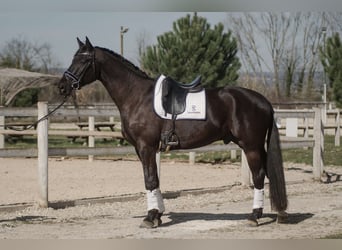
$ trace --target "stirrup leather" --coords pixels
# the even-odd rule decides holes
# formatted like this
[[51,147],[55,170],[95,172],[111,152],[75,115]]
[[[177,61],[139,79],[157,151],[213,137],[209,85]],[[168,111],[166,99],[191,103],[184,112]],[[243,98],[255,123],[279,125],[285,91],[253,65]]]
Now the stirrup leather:
[[179,139],[174,130],[169,130],[171,131],[167,131],[161,134],[161,137],[159,149],[162,152],[169,151],[169,150],[172,146],[176,146],[179,145]]

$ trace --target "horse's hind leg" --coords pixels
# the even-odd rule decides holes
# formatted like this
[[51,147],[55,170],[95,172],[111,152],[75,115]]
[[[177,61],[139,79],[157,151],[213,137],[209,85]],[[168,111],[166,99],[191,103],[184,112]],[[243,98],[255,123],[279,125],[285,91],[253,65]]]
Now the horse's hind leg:
[[258,150],[245,150],[246,157],[252,174],[253,181],[254,187],[254,191],[253,208],[252,212],[248,218],[248,220],[252,226],[258,226],[258,219],[262,217],[264,204],[264,182],[266,174],[265,168],[266,160],[266,153],[263,148]]

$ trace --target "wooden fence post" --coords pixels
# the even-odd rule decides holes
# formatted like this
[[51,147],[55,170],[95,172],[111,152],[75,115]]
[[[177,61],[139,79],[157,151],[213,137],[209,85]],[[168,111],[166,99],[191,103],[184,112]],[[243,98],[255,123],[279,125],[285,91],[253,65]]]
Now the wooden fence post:
[[[37,136],[38,158],[38,178],[39,190],[38,205],[45,208],[48,207],[48,120],[46,119],[38,123],[37,128]],[[38,120],[48,114],[48,106],[46,102],[38,102]]]
[[236,160],[237,158],[237,150],[233,149],[231,150],[230,151],[230,156],[231,160]]
[[189,164],[194,165],[195,164],[196,152],[189,152]]
[[[5,147],[5,135],[1,134],[0,135],[0,149],[6,148]],[[5,118],[4,116],[0,116],[0,129],[5,129]]]
[[[95,120],[94,116],[89,116],[88,119],[88,130],[91,132],[95,130]],[[93,136],[89,136],[88,139],[88,147],[92,148],[95,147],[95,137]],[[91,163],[94,159],[94,155],[88,155],[88,159]]]
[[304,130],[303,137],[305,138],[309,138],[309,121],[308,117],[304,117]]
[[340,123],[340,111],[338,108],[337,111],[335,122],[336,126],[335,137],[335,146],[340,146],[340,139],[341,133],[340,129],[341,131],[340,126],[341,126]]
[[251,185],[250,176],[250,171],[246,156],[243,150],[241,150],[241,181],[243,185],[249,186]]
[[324,129],[322,117],[322,110],[319,108],[314,108],[315,113],[314,124],[314,138],[313,159],[313,169],[314,179],[320,182],[323,172],[324,165],[323,161],[324,143]]
[[157,171],[159,182],[160,184],[160,178],[161,178],[160,174],[161,170],[161,152],[157,152],[159,153],[156,153],[156,159]]

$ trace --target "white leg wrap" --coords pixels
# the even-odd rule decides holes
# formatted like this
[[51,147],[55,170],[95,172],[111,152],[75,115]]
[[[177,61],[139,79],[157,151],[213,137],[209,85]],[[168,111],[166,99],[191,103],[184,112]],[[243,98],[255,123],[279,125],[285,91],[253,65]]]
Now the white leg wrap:
[[253,209],[259,208],[263,208],[264,206],[264,189],[258,189],[254,188],[254,196],[253,205]]
[[160,212],[158,213],[162,213],[166,210],[165,209],[161,192],[159,188],[158,188],[151,191],[147,190],[147,210],[157,209]]

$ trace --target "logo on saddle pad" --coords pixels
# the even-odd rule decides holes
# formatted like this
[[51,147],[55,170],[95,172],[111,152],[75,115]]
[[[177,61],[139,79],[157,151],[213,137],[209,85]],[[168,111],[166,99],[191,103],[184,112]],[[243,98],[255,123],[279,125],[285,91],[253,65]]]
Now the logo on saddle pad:
[[200,84],[200,78],[195,79],[192,84],[185,84],[179,83],[168,77],[161,75],[158,79],[155,86],[154,95],[154,110],[158,116],[162,118],[171,120],[176,118],[176,120],[185,119],[189,119],[202,120],[206,119],[206,99],[205,90]]

